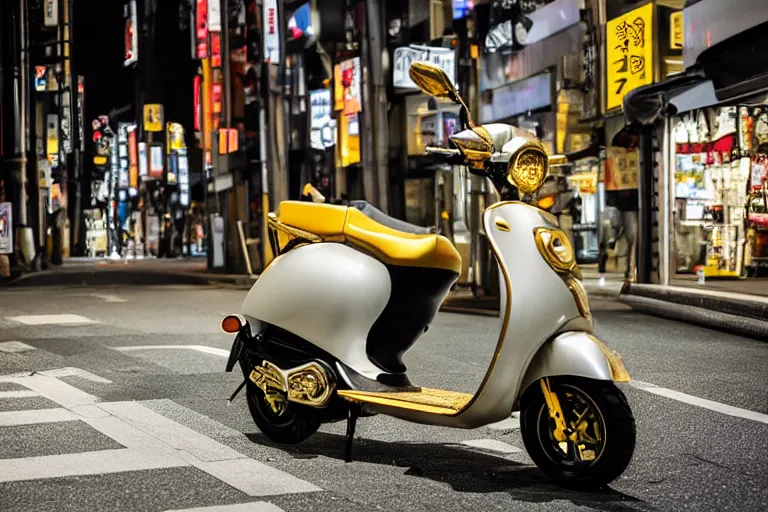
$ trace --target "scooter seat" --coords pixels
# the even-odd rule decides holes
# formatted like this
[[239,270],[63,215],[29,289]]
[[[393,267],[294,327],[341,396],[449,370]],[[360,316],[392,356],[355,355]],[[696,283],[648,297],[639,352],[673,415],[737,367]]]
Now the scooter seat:
[[[411,233],[393,228],[368,216],[359,207],[295,201],[284,201],[280,205],[276,220],[288,226],[311,233],[329,241],[344,242],[370,253],[386,264],[401,266],[443,269],[459,274],[461,270],[461,258],[458,252],[446,237],[431,233]],[[377,210],[381,214],[379,220],[389,219],[398,221]],[[419,227],[403,222],[405,226]],[[397,224],[385,221],[393,225]]]

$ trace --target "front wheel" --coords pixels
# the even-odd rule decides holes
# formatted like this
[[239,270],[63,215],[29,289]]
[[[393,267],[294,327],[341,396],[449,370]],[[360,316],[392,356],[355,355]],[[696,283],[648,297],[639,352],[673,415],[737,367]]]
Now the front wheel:
[[556,379],[550,379],[550,390],[555,393],[572,434],[565,440],[555,438],[555,422],[550,417],[543,393],[537,382],[525,395],[521,409],[521,431],[524,443],[531,458],[541,470],[560,485],[575,488],[591,488],[604,486],[619,477],[627,467],[633,455],[636,437],[635,421],[624,394],[611,382],[572,377],[561,377]]

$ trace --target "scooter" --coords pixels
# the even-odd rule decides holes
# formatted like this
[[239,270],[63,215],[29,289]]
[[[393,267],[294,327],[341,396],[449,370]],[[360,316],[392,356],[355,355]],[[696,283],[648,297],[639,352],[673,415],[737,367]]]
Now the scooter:
[[[552,215],[524,202],[541,187],[550,166],[563,164],[563,156],[547,156],[543,145],[530,133],[505,124],[476,125],[447,75],[438,66],[417,62],[409,70],[412,79],[426,94],[454,101],[462,107],[462,131],[450,137],[455,149],[427,148],[454,165],[460,164],[494,182],[502,200],[486,209],[482,219],[501,272],[501,332],[484,379],[475,394],[423,387],[411,383],[402,356],[428,328],[461,270],[461,257],[447,238],[390,217],[363,201],[340,205],[285,200],[269,218],[271,242],[276,255],[247,294],[239,313],[223,317],[222,330],[236,335],[225,370],[230,371],[239,363],[245,380],[229,400],[246,387],[248,408],[258,428],[273,442],[290,444],[306,440],[325,422],[347,420],[345,460],[350,461],[357,417],[383,414],[420,424],[471,429],[499,422],[519,410],[522,438],[530,457],[550,477],[564,486],[599,487],[616,479],[630,463],[635,445],[635,421],[626,399],[615,383],[629,381],[629,374],[619,355],[594,336],[589,302],[571,244]],[[469,339],[465,350],[473,350]]]

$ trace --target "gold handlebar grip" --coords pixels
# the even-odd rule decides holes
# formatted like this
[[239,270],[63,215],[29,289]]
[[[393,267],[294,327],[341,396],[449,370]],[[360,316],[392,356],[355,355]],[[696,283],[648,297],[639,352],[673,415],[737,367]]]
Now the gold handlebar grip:
[[549,167],[556,167],[563,166],[568,164],[568,158],[563,155],[550,155],[548,158],[548,163]]

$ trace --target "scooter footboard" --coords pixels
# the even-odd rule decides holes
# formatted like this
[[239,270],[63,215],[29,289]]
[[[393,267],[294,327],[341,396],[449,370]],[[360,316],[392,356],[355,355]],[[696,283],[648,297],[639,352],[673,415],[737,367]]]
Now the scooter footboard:
[[563,333],[558,335],[544,344],[535,355],[527,369],[519,390],[523,393],[530,385],[543,378],[566,375],[618,382],[630,382],[630,376],[619,354],[614,351],[593,335],[586,332],[576,331]]

